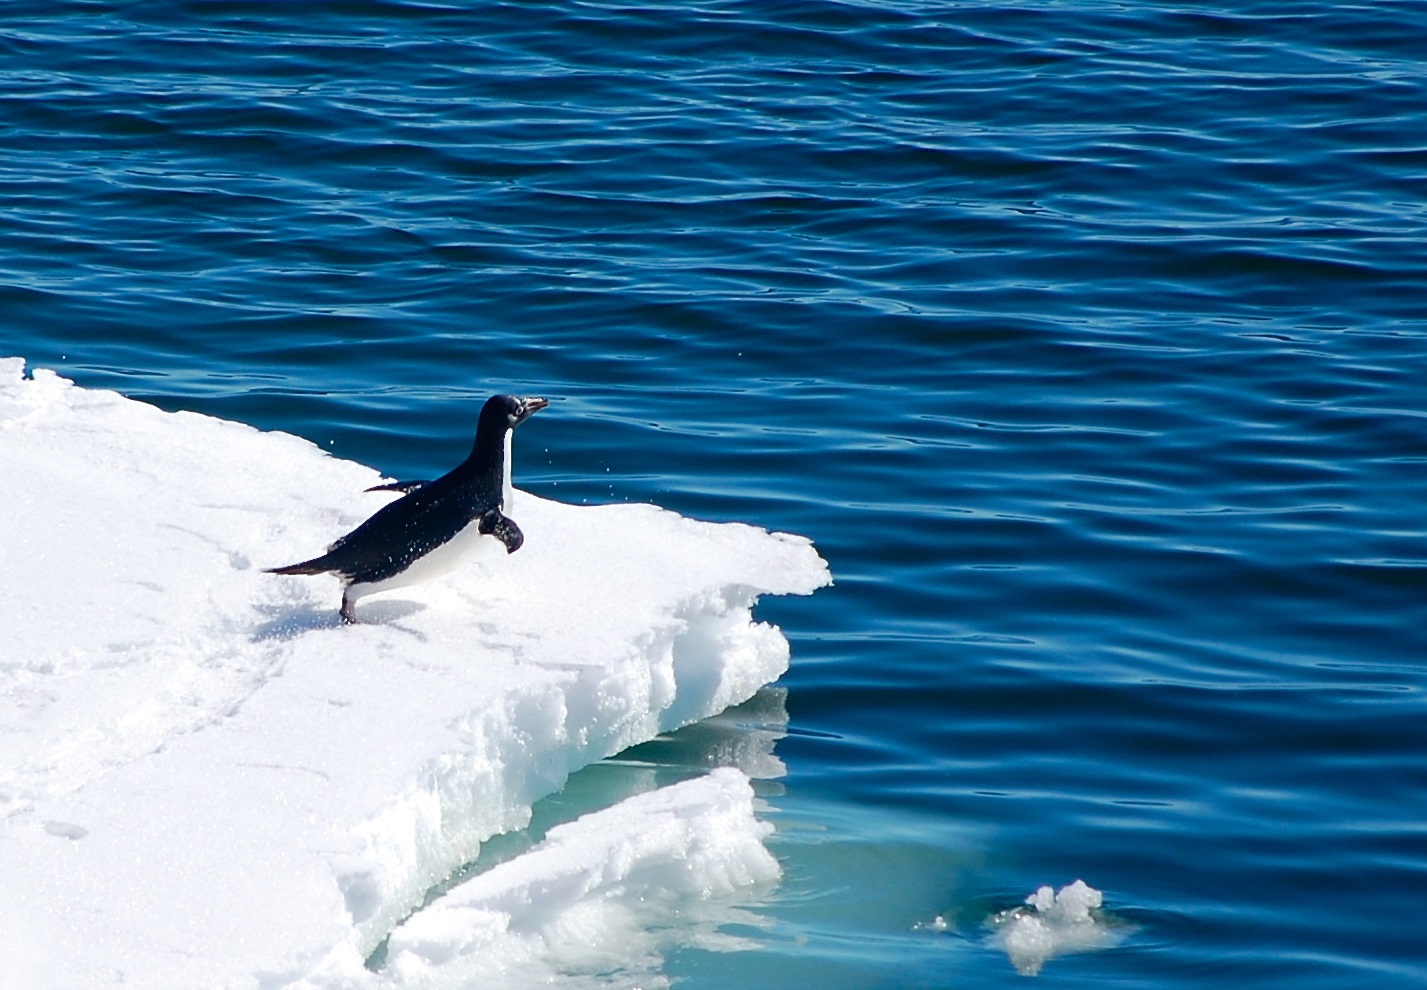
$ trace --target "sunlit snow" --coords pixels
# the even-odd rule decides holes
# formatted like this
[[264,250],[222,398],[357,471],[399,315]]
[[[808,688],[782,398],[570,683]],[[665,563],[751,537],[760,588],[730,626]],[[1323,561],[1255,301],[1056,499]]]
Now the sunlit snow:
[[[744,778],[730,770],[632,800],[551,833],[544,844],[419,911],[426,891],[475,855],[486,838],[525,825],[532,804],[581,766],[745,700],[787,668],[787,640],[750,614],[760,594],[807,594],[829,581],[826,566],[805,539],[743,526],[700,523],[648,505],[568,506],[522,492],[514,512],[526,546],[431,583],[363,601],[360,627],[338,623],[336,579],[275,577],[259,571],[327,544],[394,496],[363,493],[381,480],[375,470],[328,456],[305,440],[87,390],[9,358],[0,362],[0,617],[0,923],[8,949],[0,970],[7,987],[386,986],[472,963],[471,949],[552,972],[581,947],[580,930],[618,954],[619,934],[654,925],[660,898],[711,897],[775,876]],[[387,965],[374,975],[362,962],[390,934]],[[491,942],[498,928],[521,936]]]

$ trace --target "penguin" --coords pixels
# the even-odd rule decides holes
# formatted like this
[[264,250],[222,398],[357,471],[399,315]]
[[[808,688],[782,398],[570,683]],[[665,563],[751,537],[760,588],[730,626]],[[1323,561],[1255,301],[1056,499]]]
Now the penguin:
[[511,439],[514,428],[549,403],[545,398],[496,395],[487,400],[480,413],[472,452],[461,464],[435,481],[409,481],[376,486],[368,491],[401,491],[403,496],[385,506],[351,532],[331,544],[323,555],[300,563],[267,569],[267,573],[290,575],[336,574],[344,584],[340,614],[343,622],[356,623],[355,604],[361,597],[430,580],[446,573],[487,548],[503,545],[508,554],[520,549],[524,538],[517,524],[505,514],[511,500]]

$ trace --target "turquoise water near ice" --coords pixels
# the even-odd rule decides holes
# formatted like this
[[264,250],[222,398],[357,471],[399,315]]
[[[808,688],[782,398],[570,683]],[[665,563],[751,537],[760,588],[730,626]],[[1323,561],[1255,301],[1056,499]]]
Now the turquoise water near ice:
[[297,434],[395,476],[424,477],[463,456],[480,399],[498,389],[556,398],[519,436],[517,483],[563,501],[647,500],[702,518],[748,521],[813,537],[838,582],[810,598],[761,604],[793,642],[792,670],[747,709],[585,772],[569,802],[651,767],[667,780],[756,737],[787,770],[759,783],[785,880],[758,902],[750,952],[676,951],[668,968],[681,987],[982,987],[1022,981],[987,936],[986,919],[1043,885],[1085,878],[1132,930],[1115,948],[1051,961],[1037,979],[1060,986],[1269,987],[1427,986],[1427,552],[1421,510],[1427,491],[1427,6],[1420,3],[849,2],[507,3],[9,2],[0,15],[0,349],[93,387]]

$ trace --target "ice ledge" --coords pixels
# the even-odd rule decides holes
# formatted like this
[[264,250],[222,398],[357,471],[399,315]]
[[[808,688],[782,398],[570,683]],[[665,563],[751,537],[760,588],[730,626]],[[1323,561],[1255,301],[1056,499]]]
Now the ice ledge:
[[375,509],[375,471],[333,458],[300,439],[192,414],[169,414],[111,393],[77,388],[45,371],[25,380],[19,360],[0,361],[0,471],[10,480],[0,506],[13,527],[0,542],[0,606],[13,623],[0,649],[0,877],[0,924],[24,950],[10,962],[21,986],[95,987],[121,978],[146,987],[283,986],[340,957],[361,958],[417,903],[429,885],[477,853],[484,838],[525,824],[532,802],[560,787],[572,769],[746,699],[787,668],[788,646],[780,632],[751,618],[759,594],[808,594],[830,579],[808,541],[747,526],[702,524],[647,505],[576,507],[522,495],[517,516],[527,541],[520,554],[361,606],[373,624],[347,629],[335,624],[336,582],[266,576],[256,569],[320,547]]
[[572,771],[662,733],[705,718],[744,701],[787,670],[788,643],[775,628],[751,620],[751,589],[742,587],[716,590],[675,604],[662,619],[630,643],[630,652],[617,663],[539,666],[540,660],[526,659],[526,674],[475,707],[448,720],[447,727],[459,742],[422,767],[414,781],[380,811],[352,830],[362,843],[359,853],[333,862],[355,930],[357,951],[365,956],[435,883],[475,856],[485,838],[527,825],[532,803],[560,789]]
[[[708,775],[637,796],[553,829],[539,846],[462,884],[398,927],[391,936],[381,982],[393,985],[529,986],[554,982],[561,976],[657,968],[660,945],[672,940],[728,946],[735,940],[716,936],[716,926],[729,912],[721,897],[778,879],[780,867],[761,842],[773,828],[754,819],[753,790],[742,772],[726,767]],[[335,975],[334,986],[347,986],[353,974]]]

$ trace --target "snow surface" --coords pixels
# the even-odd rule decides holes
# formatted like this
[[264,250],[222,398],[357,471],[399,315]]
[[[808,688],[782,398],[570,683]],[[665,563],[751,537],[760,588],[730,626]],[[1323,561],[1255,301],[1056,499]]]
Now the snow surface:
[[[608,934],[638,883],[714,894],[771,875],[744,780],[729,771],[612,809],[620,836],[603,824],[577,823],[525,855],[538,859],[446,910],[446,941],[420,933],[424,893],[478,853],[484,839],[527,824],[532,802],[559,789],[572,770],[747,699],[786,670],[789,647],[779,631],[750,617],[760,594],[809,594],[830,579],[808,540],[740,525],[699,523],[649,505],[569,506],[521,493],[516,513],[526,546],[426,585],[363,601],[360,627],[338,622],[336,579],[267,576],[259,568],[309,556],[393,497],[362,492],[382,480],[372,469],[331,457],[303,439],[189,413],[168,413],[110,392],[82,389],[43,369],[26,380],[20,359],[0,359],[0,742],[0,924],[8,948],[0,969],[7,987],[350,987],[404,982],[445,952],[457,965],[501,924],[520,937],[482,952],[558,969],[539,953],[571,954],[582,919]],[[362,960],[391,933],[387,967],[373,976]],[[453,918],[479,919],[466,933]]]

